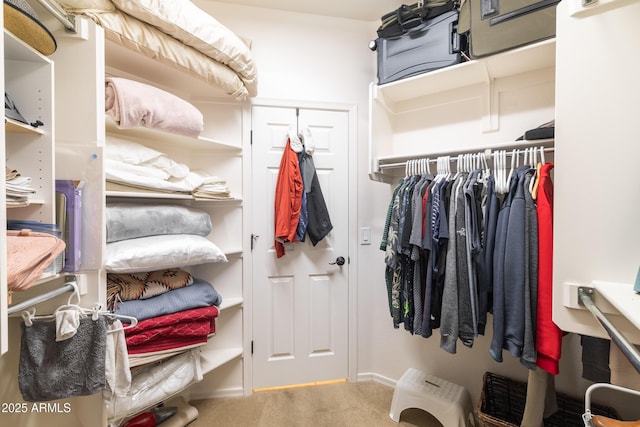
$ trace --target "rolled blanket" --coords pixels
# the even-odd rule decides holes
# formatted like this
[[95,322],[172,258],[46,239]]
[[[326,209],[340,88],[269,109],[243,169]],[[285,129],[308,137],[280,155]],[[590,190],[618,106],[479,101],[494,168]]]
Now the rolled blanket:
[[197,108],[190,103],[170,93],[150,85],[123,78],[111,77],[106,79],[105,96],[105,110],[108,115],[113,118],[119,128],[131,128],[140,126],[159,129],[167,132],[194,137],[198,136],[203,130],[203,115]]

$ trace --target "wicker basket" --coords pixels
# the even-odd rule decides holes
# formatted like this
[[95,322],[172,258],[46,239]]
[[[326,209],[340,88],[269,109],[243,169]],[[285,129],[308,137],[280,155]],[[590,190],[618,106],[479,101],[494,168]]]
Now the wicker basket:
[[[526,384],[487,371],[484,376],[484,385],[477,408],[478,427],[518,427],[521,423],[526,402]],[[559,410],[550,417],[544,420],[544,427],[585,427],[581,416],[584,412],[584,401],[575,398],[558,392],[557,399]],[[617,413],[611,408],[591,403],[591,410],[592,414],[603,415],[615,419],[620,419]]]

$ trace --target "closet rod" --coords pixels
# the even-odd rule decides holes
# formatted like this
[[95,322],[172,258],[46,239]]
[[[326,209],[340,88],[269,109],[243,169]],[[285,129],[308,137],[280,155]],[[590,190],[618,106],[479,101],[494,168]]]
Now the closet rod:
[[66,30],[73,33],[77,33],[77,21],[75,15],[68,15],[55,1],[45,0],[37,0],[40,5],[44,8],[65,27]]
[[[407,161],[412,160],[425,159],[428,157],[429,164],[433,164],[437,163],[438,157],[444,157],[449,155],[450,159],[450,163],[457,162],[457,154],[440,154],[432,158],[426,155],[422,155],[405,161],[393,163],[379,163],[379,168],[381,169],[402,168],[406,167]],[[504,151],[502,150],[497,150],[493,151],[489,150],[484,150],[485,156],[489,160],[495,151]],[[554,147],[547,147],[542,150],[546,153],[554,151]],[[475,154],[484,152],[481,150],[476,152],[472,152],[458,153],[461,154]],[[512,156],[512,150],[506,149],[506,156]],[[519,149],[521,155],[524,149]],[[532,148],[530,146],[525,148]]]
[[8,314],[10,315],[26,309],[39,303],[46,301],[64,293],[69,292],[78,293],[78,287],[74,277],[73,281],[66,282],[62,284],[60,288],[41,294],[35,297],[13,305],[7,308]]
[[605,315],[596,305],[593,300],[594,289],[586,287],[579,287],[578,292],[579,302],[589,310],[611,338],[618,346],[623,353],[628,359],[637,371],[640,373],[640,353],[611,322]]

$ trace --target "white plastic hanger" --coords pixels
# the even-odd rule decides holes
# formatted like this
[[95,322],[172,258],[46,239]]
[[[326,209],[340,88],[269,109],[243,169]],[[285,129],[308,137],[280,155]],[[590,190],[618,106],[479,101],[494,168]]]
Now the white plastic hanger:
[[511,180],[514,171],[519,165],[519,150],[514,149],[512,150],[511,161],[511,167],[505,183],[504,194],[508,193],[509,189],[509,184]]
[[530,180],[528,189],[530,194],[535,201],[536,198],[535,189],[534,189],[538,176],[539,165],[536,163],[537,151],[537,147],[531,147],[531,160],[530,164],[534,171]]
[[288,135],[287,135],[289,140],[290,146],[294,152],[298,153],[302,152],[304,148],[301,140],[296,131],[290,127],[288,131]]
[[502,176],[503,172],[502,167],[502,161],[501,150],[492,153],[493,158],[494,176],[495,188],[495,192],[502,195]]
[[508,191],[507,173],[506,158],[506,150],[501,150],[499,153],[501,173],[500,185],[500,189],[499,194],[506,194]]
[[138,319],[134,317],[126,315],[113,313],[102,309],[102,305],[100,303],[96,303],[93,308],[90,309],[82,307],[76,304],[67,304],[59,306],[52,315],[36,315],[36,310],[34,306],[28,310],[25,310],[22,314],[23,321],[27,327],[32,326],[34,320],[54,320],[57,312],[61,310],[75,309],[80,313],[81,317],[91,316],[92,320],[97,320],[101,315],[124,320],[127,320],[129,324],[125,329],[138,325]]

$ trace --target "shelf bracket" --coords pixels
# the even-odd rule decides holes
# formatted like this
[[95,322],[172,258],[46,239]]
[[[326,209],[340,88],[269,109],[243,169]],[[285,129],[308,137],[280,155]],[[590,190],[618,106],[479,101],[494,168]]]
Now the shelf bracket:
[[499,130],[499,94],[496,89],[495,80],[492,76],[487,63],[485,63],[483,68],[484,72],[483,110],[483,117],[482,130],[484,133],[493,132]]

